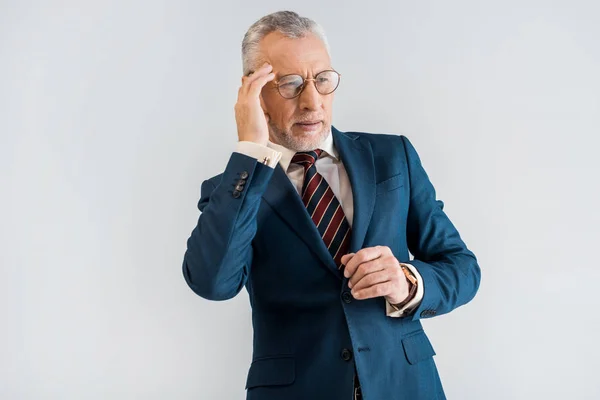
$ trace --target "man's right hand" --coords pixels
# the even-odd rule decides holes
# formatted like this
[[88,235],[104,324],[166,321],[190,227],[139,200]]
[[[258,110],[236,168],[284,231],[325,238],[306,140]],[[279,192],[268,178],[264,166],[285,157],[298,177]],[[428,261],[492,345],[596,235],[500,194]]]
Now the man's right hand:
[[235,107],[235,114],[238,133],[239,141],[251,141],[259,144],[266,145],[269,139],[268,121],[270,117],[263,110],[260,97],[261,91],[267,82],[273,80],[275,75],[272,72],[272,66],[266,62],[261,68],[248,76],[242,77],[242,84],[238,92],[238,98]]

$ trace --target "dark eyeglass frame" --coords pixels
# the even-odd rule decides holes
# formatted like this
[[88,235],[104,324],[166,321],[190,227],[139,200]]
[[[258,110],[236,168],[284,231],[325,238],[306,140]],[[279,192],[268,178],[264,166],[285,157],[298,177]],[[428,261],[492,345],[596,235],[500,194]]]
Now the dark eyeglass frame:
[[[305,78],[298,74],[288,74],[280,77],[278,81],[272,81],[276,87],[278,92],[283,98],[288,99],[293,99],[299,96],[303,92],[306,87],[307,81],[313,81],[316,89],[319,94],[324,95],[328,95],[334,92],[338,88],[341,81],[341,74],[331,68],[330,70],[324,70],[318,73],[312,78]],[[287,97],[282,94],[279,88],[279,82],[284,78],[290,76],[299,76],[302,80],[302,84],[297,94],[292,97]],[[332,90],[327,93],[321,93],[318,88],[316,84],[316,80],[318,76],[327,72],[333,72],[338,75],[338,80],[336,85]]]

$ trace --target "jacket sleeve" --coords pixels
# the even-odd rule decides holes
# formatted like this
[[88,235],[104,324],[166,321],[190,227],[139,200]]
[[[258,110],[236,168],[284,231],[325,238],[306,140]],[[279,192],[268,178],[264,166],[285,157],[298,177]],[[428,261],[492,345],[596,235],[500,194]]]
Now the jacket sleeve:
[[415,149],[406,137],[402,136],[408,164],[410,188],[410,200],[407,225],[407,238],[409,250],[414,256],[414,260],[409,261],[418,271],[423,280],[424,296],[419,306],[410,317],[414,320],[445,314],[468,302],[475,296],[480,284],[480,269],[475,255],[466,247],[457,230],[443,210],[444,203],[440,200],[436,200],[436,192],[425,171]]
[[[215,183],[211,180],[204,181],[201,187],[201,196],[198,206],[201,213],[197,224],[188,240],[183,263],[183,275],[190,288],[201,297],[211,300],[225,300],[235,297],[246,284],[252,259],[252,241],[256,233],[256,218],[261,201],[261,197],[268,185],[274,169],[249,156],[235,152],[231,156],[220,182]],[[244,186],[239,191],[236,187]]]

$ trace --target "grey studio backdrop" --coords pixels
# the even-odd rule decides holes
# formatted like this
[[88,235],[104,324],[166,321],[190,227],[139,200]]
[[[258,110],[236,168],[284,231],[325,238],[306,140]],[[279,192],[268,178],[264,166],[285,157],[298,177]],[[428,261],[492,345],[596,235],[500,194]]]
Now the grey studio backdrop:
[[599,316],[598,311],[600,196],[597,152],[600,130],[600,5],[594,1],[371,1],[367,2],[279,1],[0,1],[0,110],[1,154],[0,399],[243,399],[252,342],[251,317],[246,290],[228,302],[209,302],[198,297],[186,286],[180,270],[187,238],[196,223],[201,182],[223,170],[237,140],[233,109],[240,80],[240,41],[247,27],[262,15],[288,8],[318,20],[327,29],[335,66],[344,75],[335,100],[334,123],[339,129],[406,134],[416,147],[450,217],[479,258],[483,275],[479,294],[470,305],[424,323],[437,353],[436,359],[449,399],[600,399]]

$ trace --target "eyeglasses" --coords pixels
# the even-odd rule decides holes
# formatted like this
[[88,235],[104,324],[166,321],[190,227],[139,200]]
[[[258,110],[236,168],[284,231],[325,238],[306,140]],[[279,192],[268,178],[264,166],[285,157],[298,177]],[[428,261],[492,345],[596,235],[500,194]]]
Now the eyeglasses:
[[317,73],[314,78],[310,78],[304,79],[301,75],[293,74],[283,76],[277,81],[273,81],[281,96],[287,99],[291,99],[300,95],[305,88],[307,81],[314,81],[315,89],[322,95],[327,95],[333,93],[339,85],[341,77],[341,74],[333,70],[327,70]]

